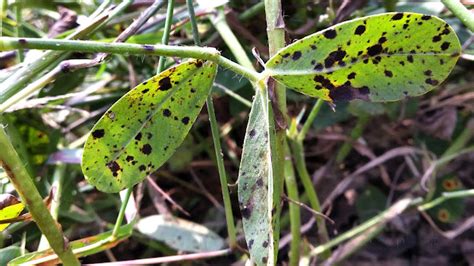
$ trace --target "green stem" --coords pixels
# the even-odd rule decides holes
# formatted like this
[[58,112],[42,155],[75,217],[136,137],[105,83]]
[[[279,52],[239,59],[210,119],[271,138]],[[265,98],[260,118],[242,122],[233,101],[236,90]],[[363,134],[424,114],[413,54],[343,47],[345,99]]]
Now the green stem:
[[[0,89],[0,103],[2,103],[21,90],[22,90],[25,85],[31,82],[34,77],[46,69],[53,69],[62,57],[66,57],[69,53],[48,51],[44,53],[37,59],[32,62],[25,65],[4,81],[2,82],[2,86]],[[127,0],[119,4],[110,14],[94,13],[98,16],[90,15],[91,21],[76,29],[73,33],[66,37],[66,39],[80,39],[92,33],[112,18],[127,8],[133,1],[131,0]],[[104,1],[98,9],[98,10],[104,8],[111,1]],[[18,47],[18,49],[23,48],[27,48],[25,47]]]
[[450,192],[443,192],[441,196],[433,200],[422,205],[418,206],[418,210],[423,211],[425,211],[434,207],[440,204],[449,199],[470,197],[474,196],[474,189],[468,189],[470,190],[465,190]]
[[[311,207],[315,212],[321,212],[321,206],[313,183],[307,169],[305,161],[303,144],[301,141],[295,140],[290,138],[290,143],[293,156],[296,167],[297,172],[302,182]],[[315,216],[317,226],[319,242],[323,244],[329,241],[329,238],[324,218],[320,216]],[[325,257],[327,257],[331,254],[326,252]]]
[[242,21],[245,21],[250,19],[257,15],[264,10],[265,6],[265,4],[263,1],[254,5],[243,12],[239,15],[239,19]]
[[458,0],[441,0],[441,1],[452,13],[458,17],[465,26],[469,28],[471,32],[474,32],[474,17],[470,11]]
[[[300,256],[299,252],[301,235],[300,232],[301,223],[300,218],[300,209],[298,205],[289,202],[290,228],[292,237],[290,246],[289,265],[294,266],[298,265]],[[299,202],[298,185],[295,178],[295,174],[288,145],[287,145],[285,150],[287,155],[285,162],[284,171],[286,190],[288,194],[289,199],[295,202]]]
[[[59,213],[59,209],[61,201],[61,197],[63,185],[63,181],[66,170],[67,164],[59,163],[56,167],[53,176],[52,184],[51,189],[54,189],[52,196],[53,197],[51,202],[50,209],[50,213],[54,220],[58,221]],[[50,248],[49,244],[46,239],[44,235],[42,235],[38,246],[38,250],[44,250]]]
[[[167,11],[166,19],[165,21],[164,32],[162,38],[162,43],[160,44],[167,45],[167,43],[168,45],[171,26],[173,20],[174,6],[174,0],[168,0]],[[166,58],[162,56],[160,56],[157,69],[157,74],[161,72],[164,68],[165,66],[165,62]]]
[[133,192],[133,187],[128,187],[130,188],[127,188],[125,196],[123,200],[122,201],[120,210],[113,229],[111,237],[114,238],[118,236],[119,230],[122,224],[122,223],[125,213],[126,208],[129,200]]
[[246,52],[235,35],[230,28],[227,22],[225,17],[225,13],[223,8],[217,8],[217,15],[211,17],[211,21],[214,26],[219,33],[222,38],[233,54],[236,60],[243,66],[249,69],[255,70],[255,69]]
[[344,143],[339,150],[336,156],[336,162],[338,163],[342,163],[350,152],[352,148],[353,142],[357,140],[362,134],[369,120],[369,116],[362,116],[358,118],[355,126],[352,130],[350,135],[350,139],[344,142]]
[[213,61],[223,67],[229,69],[253,82],[257,82],[260,78],[260,74],[250,69],[244,67],[226,58],[222,57],[217,49],[208,47],[179,46],[157,45],[144,45],[125,43],[107,43],[92,41],[61,40],[51,39],[27,38],[22,38],[0,37],[0,51],[12,50],[20,48],[52,50],[61,50],[79,52],[86,52],[95,53],[100,52],[122,54],[170,56],[175,56],[185,58],[193,58]]
[[45,235],[49,242],[49,244],[65,265],[79,265],[79,262],[72,252],[70,246],[66,243],[64,241],[63,235],[44,203],[31,177],[24,166],[24,162],[21,160],[10,141],[2,125],[0,128],[0,150],[3,150],[0,154],[0,163],[3,168],[9,177],[10,181],[13,185],[23,201],[28,208],[34,220],[43,234]]
[[[274,190],[273,201],[276,205],[276,213],[274,217],[272,217],[274,221],[274,249],[275,258],[278,258],[278,247],[280,232],[280,222],[281,204],[279,204],[283,190],[285,153],[285,147],[287,146],[285,129],[280,127],[282,125],[279,125],[276,131],[274,145],[272,146],[272,150],[274,165],[274,173],[273,178]],[[264,0],[266,17],[268,42],[269,48],[269,55],[272,56],[285,46],[285,28],[280,0]],[[273,109],[277,108],[279,110],[273,110],[272,115],[271,119],[275,122],[275,117],[273,114],[280,113],[282,117],[280,123],[286,124],[287,118],[286,93],[286,88],[280,84],[275,82],[274,85],[273,92],[274,96],[269,100],[273,101],[272,105]]]
[[[232,248],[237,246],[237,241],[236,232],[230,196],[228,185],[227,175],[225,169],[221,145],[220,138],[219,129],[215,113],[215,111],[211,94],[209,94],[206,101],[208,112],[215,154],[218,170],[221,187],[222,192],[225,211],[227,228],[229,239],[229,246]],[[193,37],[195,45],[200,46],[201,42],[199,36],[195,14],[192,0],[186,0],[188,10],[190,17],[192,27]]]
[[[16,37],[20,37],[24,36],[23,30],[22,27],[22,1],[17,1],[19,2],[16,2],[15,10],[16,20],[17,25],[15,28]],[[17,54],[18,60],[19,62],[23,62],[24,58],[24,53],[23,49],[18,49]]]
[[[318,246],[310,252],[310,256],[315,256],[329,250],[333,247],[339,244],[348,239],[355,237],[360,234],[372,228],[381,222],[387,220],[387,216],[391,216],[398,213],[402,212],[411,206],[416,205],[422,202],[422,198],[416,198],[414,199],[406,199],[400,200],[397,204],[375,216],[362,224],[344,233],[333,239],[329,242],[323,245]],[[394,212],[395,208],[397,209],[395,214]]]
[[324,102],[323,100],[319,98],[314,105],[310,113],[297,137],[297,140],[302,141],[304,140],[307,134],[320,110]]

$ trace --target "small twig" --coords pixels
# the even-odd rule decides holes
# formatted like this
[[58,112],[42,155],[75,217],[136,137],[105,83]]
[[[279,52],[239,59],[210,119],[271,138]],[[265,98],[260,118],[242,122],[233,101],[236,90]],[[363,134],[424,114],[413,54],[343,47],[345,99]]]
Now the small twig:
[[178,204],[164,191],[158,186],[150,176],[149,177],[148,175],[147,180],[152,187],[156,190],[167,200],[180,211],[189,217],[190,216],[191,216],[187,211]]
[[179,262],[189,260],[194,260],[211,258],[216,257],[223,256],[227,255],[231,253],[231,248],[222,250],[206,252],[190,254],[178,255],[162,257],[133,260],[103,263],[87,264],[83,264],[88,266],[99,265],[121,266],[122,265],[140,265],[153,264],[164,263]]
[[289,198],[285,195],[282,195],[283,198],[289,202],[297,205],[307,210],[315,215],[320,216],[327,220],[328,221],[332,224],[335,224],[334,220],[331,219],[331,218],[324,214],[320,212],[316,211],[310,207],[305,204],[301,202],[296,201]]

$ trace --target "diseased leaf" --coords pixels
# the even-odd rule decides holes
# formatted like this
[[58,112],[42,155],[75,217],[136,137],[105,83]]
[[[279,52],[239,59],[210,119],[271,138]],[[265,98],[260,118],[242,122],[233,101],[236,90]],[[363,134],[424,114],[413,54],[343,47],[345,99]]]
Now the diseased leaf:
[[[4,220],[11,219],[18,217],[19,215],[23,210],[25,206],[24,204],[20,202],[17,198],[10,194],[0,194],[0,221]],[[10,223],[2,223],[4,224],[0,224],[0,232],[7,228]]]
[[338,24],[325,30],[306,37],[282,49],[266,63],[267,74],[289,87],[299,92],[328,101],[346,101],[354,99],[370,100],[375,102],[396,101],[408,96],[416,96],[426,93],[441,83],[448,75],[454,66],[460,54],[461,49],[459,41],[452,28],[442,20],[436,17],[414,13],[387,13],[353,20]]
[[[461,218],[464,212],[466,205],[464,198],[453,198],[447,200],[431,209],[427,211],[431,216],[435,217],[439,222],[444,223],[451,223],[455,222]],[[449,174],[444,176],[437,178],[436,183],[436,187],[433,199],[441,196],[445,192],[452,192],[462,190],[463,186],[460,180],[455,174]]]
[[198,224],[182,219],[174,217],[166,217],[163,215],[152,215],[139,220],[136,226],[139,231],[153,239],[164,242],[169,246],[177,250],[193,252],[198,252],[215,251],[221,249],[225,246],[225,241],[213,231],[202,225]]
[[250,252],[251,258],[257,265],[267,264],[272,266],[275,262],[274,253],[274,244],[272,218],[272,211],[274,206],[273,197],[273,180],[272,157],[270,143],[270,132],[269,109],[266,95],[264,90],[257,88],[255,97],[252,106],[246,131],[238,179],[238,196],[246,242]]
[[199,60],[191,60],[167,70],[140,84],[117,101],[104,115],[93,128],[86,142],[82,159],[82,168],[87,180],[98,189],[105,192],[117,192],[125,188],[130,187],[139,182],[166,162],[183,141],[199,113],[210,91],[217,69],[215,63]]

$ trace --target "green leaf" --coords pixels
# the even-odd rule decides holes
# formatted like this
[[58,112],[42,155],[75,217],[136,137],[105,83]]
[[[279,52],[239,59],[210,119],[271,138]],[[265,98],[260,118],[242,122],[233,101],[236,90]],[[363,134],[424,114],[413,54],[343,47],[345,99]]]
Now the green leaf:
[[[20,202],[17,198],[10,194],[0,194],[0,221],[4,220],[11,219],[18,217],[19,215],[23,210],[25,206],[24,204]],[[11,223],[2,223],[4,224],[0,224],[0,232],[4,230]]]
[[273,227],[272,220],[273,216],[272,211],[274,206],[273,197],[273,176],[271,147],[270,132],[269,109],[265,90],[257,88],[256,93],[249,116],[249,121],[247,126],[238,178],[238,198],[242,217],[243,227],[247,244],[252,260],[258,265],[264,264],[273,265],[277,259],[274,256],[274,246]]
[[374,186],[368,185],[365,189],[357,198],[355,204],[356,210],[361,222],[364,222],[384,211],[386,207],[387,198],[381,190]]
[[202,225],[198,224],[182,219],[170,216],[166,217],[163,215],[152,215],[139,220],[136,226],[139,231],[153,239],[166,243],[169,246],[177,250],[192,252],[198,252],[215,251],[221,249],[225,246],[225,241],[213,231]]
[[[455,222],[461,218],[465,211],[466,204],[464,198],[454,198],[447,200],[435,207],[429,210],[428,213],[442,223],[451,223]],[[436,180],[436,188],[433,197],[434,198],[440,197],[444,192],[452,192],[461,190],[464,188],[460,180],[455,174],[449,174],[444,176],[440,177]]]
[[8,262],[17,257],[21,256],[21,248],[16,246],[11,246],[4,248],[0,249],[0,265],[7,265]]
[[[129,237],[132,233],[133,228],[133,224],[128,224],[120,227],[116,236],[112,237],[112,231],[110,231],[93,236],[84,238],[70,242],[69,244],[75,254],[78,258],[98,253],[112,248]],[[26,265],[24,264],[33,265],[56,265],[61,262],[55,252],[51,249],[28,253],[11,261],[10,261],[8,265]]]
[[85,144],[82,160],[82,169],[87,180],[98,189],[105,192],[117,192],[125,188],[130,187],[139,182],[166,162],[183,141],[197,117],[210,91],[215,75],[217,67],[213,62],[195,60],[191,60],[167,70],[140,84],[116,102],[95,125]]
[[306,37],[282,49],[267,62],[265,72],[286,86],[307,95],[337,102],[358,99],[368,100],[376,102],[395,101],[411,96],[421,95],[431,90],[442,82],[448,75],[456,63],[461,51],[459,40],[451,27],[442,20],[433,16],[411,13],[387,13],[353,20],[338,24],[325,30]]

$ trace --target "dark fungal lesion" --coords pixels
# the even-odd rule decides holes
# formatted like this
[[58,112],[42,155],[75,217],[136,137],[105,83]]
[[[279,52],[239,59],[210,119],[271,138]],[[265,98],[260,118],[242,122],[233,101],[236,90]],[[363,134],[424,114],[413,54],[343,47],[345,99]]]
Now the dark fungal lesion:
[[292,56],[292,60],[298,60],[301,56],[302,55],[301,51],[295,51]]
[[327,30],[323,33],[323,35],[324,37],[330,39],[334,39],[337,35],[337,33],[335,29],[329,29]]
[[366,26],[364,25],[361,25],[357,26],[357,27],[354,33],[357,35],[361,35],[365,32],[366,28]]
[[158,81],[160,82],[158,82],[159,86],[158,89],[162,91],[166,91],[172,88],[171,79],[169,77],[165,77]]
[[151,154],[152,150],[152,148],[150,144],[144,144],[141,148],[140,150],[143,154],[147,155]]
[[98,138],[102,138],[105,134],[105,130],[103,129],[97,129],[95,130],[91,133],[93,137],[93,138],[97,139]]

